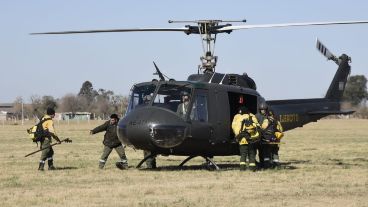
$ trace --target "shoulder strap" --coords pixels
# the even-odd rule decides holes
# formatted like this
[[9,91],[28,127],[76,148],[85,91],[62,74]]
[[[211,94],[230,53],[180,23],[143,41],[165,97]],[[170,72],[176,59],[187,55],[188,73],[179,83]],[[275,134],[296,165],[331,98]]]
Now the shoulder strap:
[[277,130],[277,124],[275,119],[267,117],[268,122],[268,126],[267,126],[266,130],[272,130],[276,132]]
[[241,123],[241,127],[240,132],[244,131],[243,130],[244,125],[245,121],[245,119],[243,119]]
[[248,115],[247,113],[247,118],[245,118],[253,124],[254,123],[253,118],[256,116],[251,113],[249,113]]

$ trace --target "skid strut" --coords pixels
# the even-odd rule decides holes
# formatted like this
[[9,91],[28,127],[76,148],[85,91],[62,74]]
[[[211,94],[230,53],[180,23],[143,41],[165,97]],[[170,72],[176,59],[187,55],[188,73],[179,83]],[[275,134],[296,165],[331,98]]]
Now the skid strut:
[[[220,170],[220,169],[216,163],[210,158],[206,156],[200,156],[203,158],[209,163],[210,163],[214,166],[216,170]],[[179,164],[179,167],[182,167],[185,163],[194,158],[198,156],[192,156],[194,155],[188,157]]]

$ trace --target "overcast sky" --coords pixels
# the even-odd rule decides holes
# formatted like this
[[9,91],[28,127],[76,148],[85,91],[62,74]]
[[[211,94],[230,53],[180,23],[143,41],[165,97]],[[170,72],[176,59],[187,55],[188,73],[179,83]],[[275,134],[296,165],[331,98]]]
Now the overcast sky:
[[[156,61],[163,73],[177,80],[185,80],[189,74],[196,73],[202,51],[199,37],[195,35],[186,35],[180,32],[159,32],[89,34],[42,36],[30,36],[29,33],[38,32],[73,30],[154,27],[180,27],[184,25],[168,24],[166,20],[229,19],[238,20],[246,18],[248,24],[257,24],[346,20],[368,20],[368,2],[363,0],[349,1],[344,0],[304,1],[287,0],[247,1],[197,1],[193,0],[179,1],[156,0],[152,1],[105,1],[97,0],[33,1],[1,0],[0,5],[0,102],[13,102],[17,96],[21,96],[28,102],[31,95],[50,95],[59,98],[68,93],[78,93],[83,82],[87,80],[91,81],[95,89],[103,88],[113,90],[116,94],[127,95],[132,84],[152,80],[154,69],[152,61]],[[352,75],[362,74],[368,77],[368,24],[357,25],[239,30],[229,34],[219,34],[215,52],[219,59],[216,71],[224,73],[246,73],[255,79],[259,92],[267,99],[316,98],[324,96],[337,68],[334,63],[325,59],[315,48],[315,41],[317,37],[336,55],[347,54],[352,57]]]

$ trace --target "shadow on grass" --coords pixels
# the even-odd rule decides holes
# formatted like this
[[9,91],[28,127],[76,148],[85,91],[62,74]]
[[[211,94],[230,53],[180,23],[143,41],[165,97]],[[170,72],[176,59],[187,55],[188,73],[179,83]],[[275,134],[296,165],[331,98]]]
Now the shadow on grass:
[[[140,168],[140,170],[145,171],[185,171],[202,170],[213,171],[217,171],[214,166],[210,166],[206,164],[201,164],[203,165],[196,165],[176,166],[161,166],[154,169],[146,168]],[[264,169],[259,166],[257,166],[257,171],[270,170],[292,170],[299,169],[289,163],[281,163],[281,165],[280,166],[276,168]],[[217,164],[220,169],[219,171],[239,171],[239,164]]]
[[307,164],[311,162],[310,160],[291,160],[287,162],[282,163],[284,164],[282,165],[286,165],[299,164]]
[[367,159],[361,158],[356,158],[351,160],[335,159],[329,159],[325,162],[322,163],[325,165],[333,165],[340,166],[346,168],[347,168],[351,166],[356,166],[360,167],[367,163],[368,161]]
[[[202,170],[212,170],[205,165],[188,165],[186,166],[160,166],[154,169],[148,168],[140,168],[140,170],[145,171],[185,171]],[[220,165],[219,167],[221,168]],[[221,170],[223,170],[222,168]]]
[[64,167],[56,167],[55,171],[64,170],[75,170],[79,168],[76,167],[66,166]]

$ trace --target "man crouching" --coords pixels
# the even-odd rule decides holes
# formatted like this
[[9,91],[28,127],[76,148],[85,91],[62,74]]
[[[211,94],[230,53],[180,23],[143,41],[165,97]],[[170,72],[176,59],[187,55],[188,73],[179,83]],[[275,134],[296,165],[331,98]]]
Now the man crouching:
[[120,158],[120,161],[116,162],[116,166],[120,169],[127,169],[128,167],[128,163],[124,148],[117,135],[117,126],[119,119],[117,114],[113,114],[110,116],[110,120],[99,126],[90,131],[90,135],[95,134],[104,131],[106,131],[103,142],[104,146],[104,149],[99,162],[99,169],[103,169],[108,158],[108,157],[114,148],[116,152],[117,152]]

